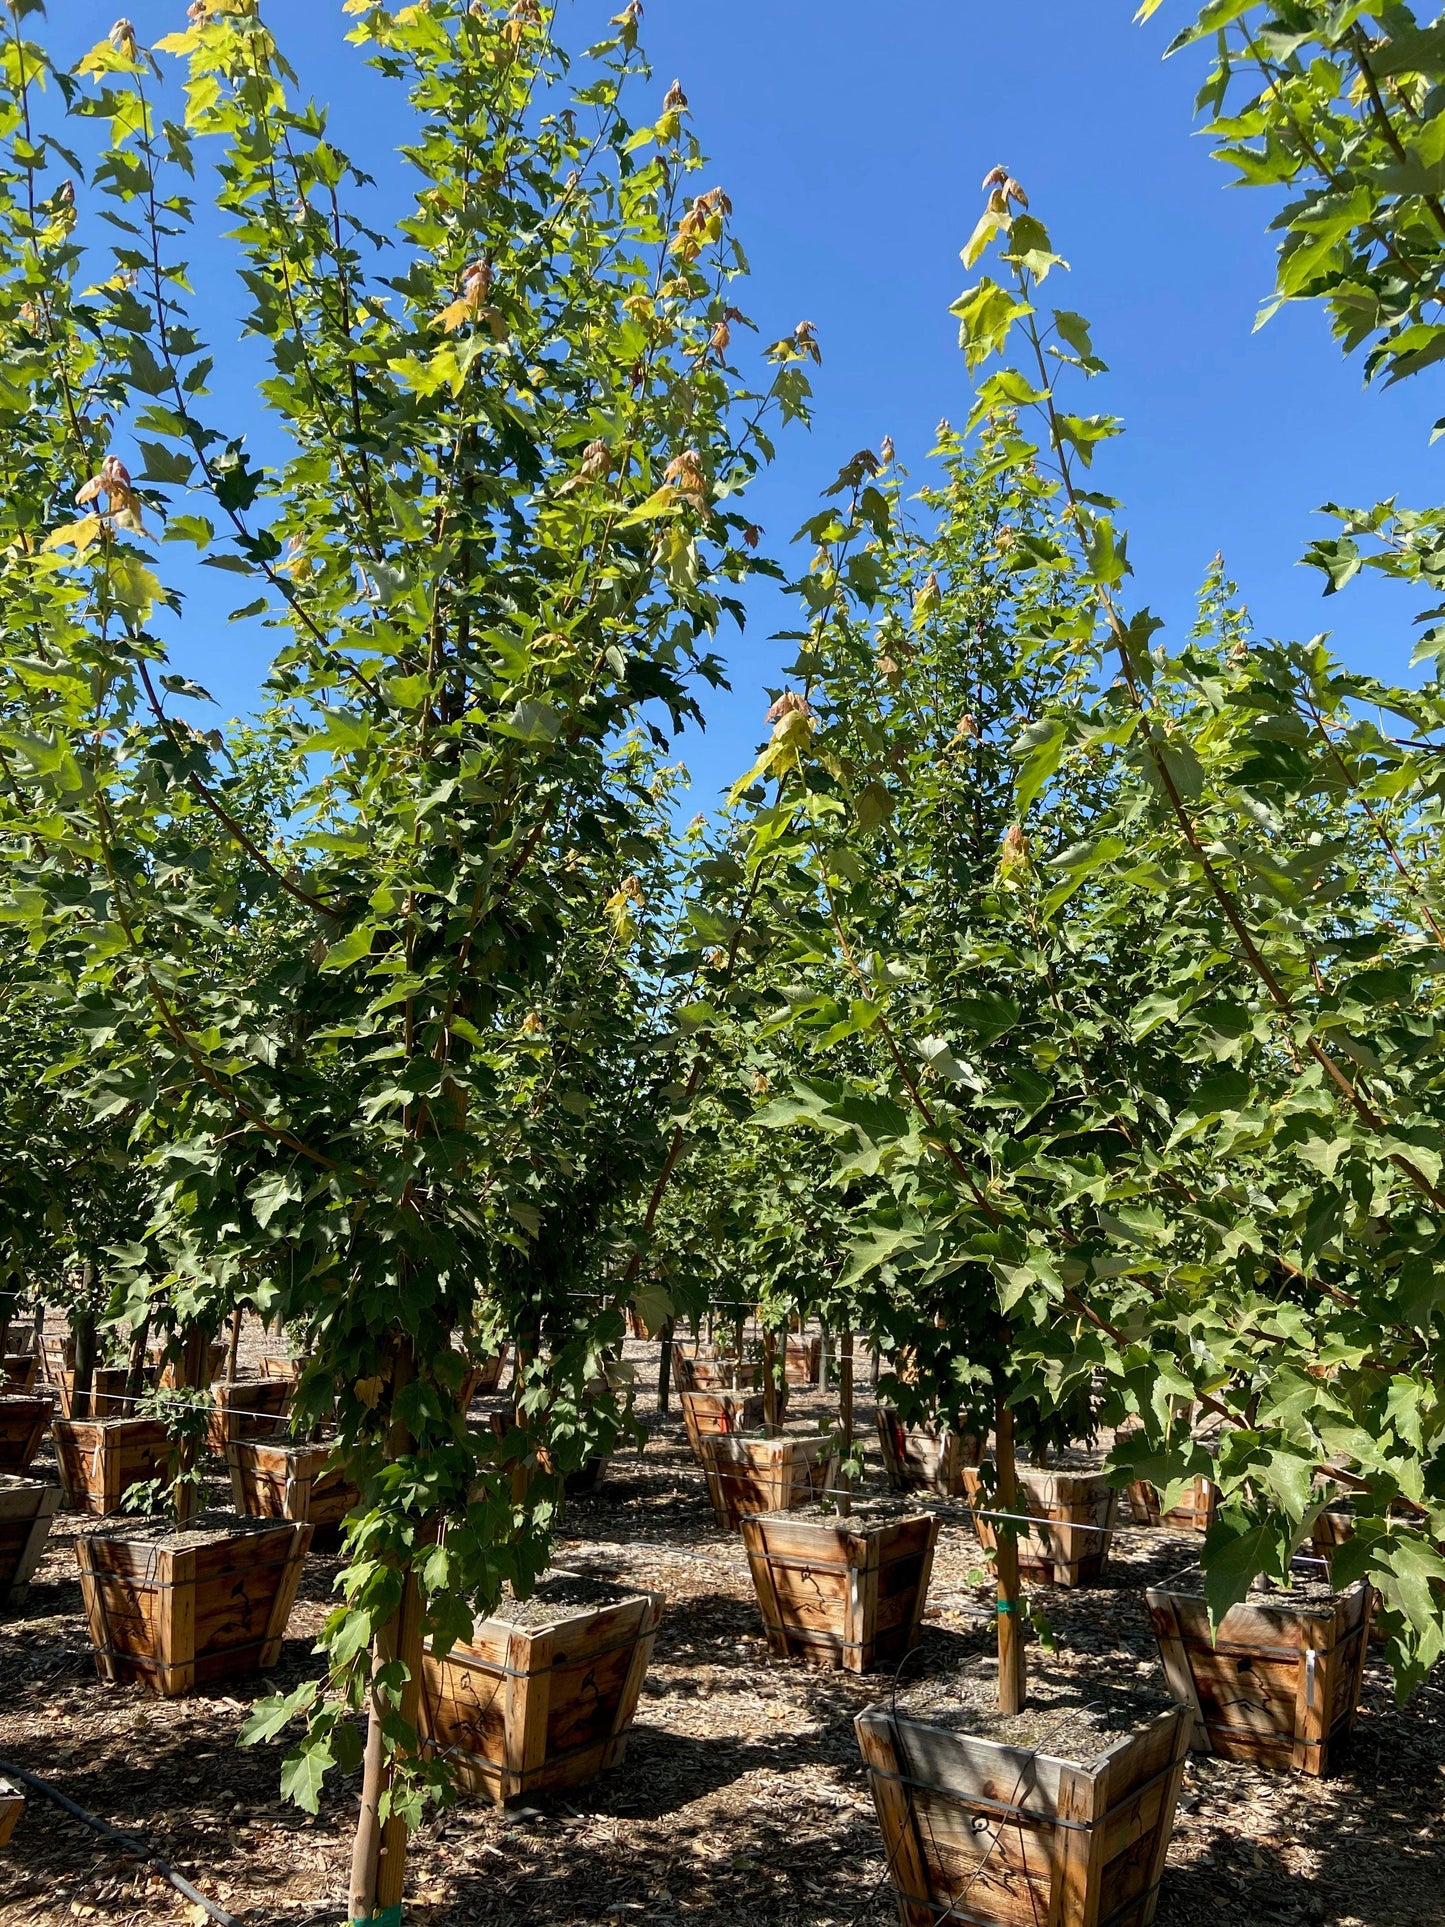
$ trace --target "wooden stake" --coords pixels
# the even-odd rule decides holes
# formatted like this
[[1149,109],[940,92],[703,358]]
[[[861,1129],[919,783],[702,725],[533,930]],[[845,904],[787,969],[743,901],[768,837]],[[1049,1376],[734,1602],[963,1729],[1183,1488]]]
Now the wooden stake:
[[[839,1370],[841,1462],[846,1462],[852,1455],[855,1422],[854,1405],[854,1335],[850,1328],[840,1333],[839,1350]],[[841,1469],[839,1478],[840,1496],[838,1502],[840,1513],[845,1516],[851,1515],[851,1474]]]
[[150,1314],[146,1313],[132,1337],[128,1361],[125,1392],[128,1403],[123,1408],[126,1416],[136,1415],[136,1404],[145,1388],[146,1362],[151,1322]]
[[[419,1727],[422,1668],[424,1603],[414,1569],[408,1571],[397,1628],[397,1655],[409,1675],[401,1691],[399,1715],[415,1732]],[[376,1890],[376,1911],[384,1915],[389,1909],[399,1908],[404,1898],[407,1857],[408,1831],[405,1821],[395,1813],[388,1818],[381,1833]]]
[[[92,1390],[96,1360],[96,1319],[93,1311],[81,1306],[72,1312],[70,1321],[74,1344],[74,1358],[70,1417],[87,1420],[91,1415]],[[86,1265],[84,1289],[89,1290],[94,1268]]]
[[[1022,1606],[1016,1528],[1002,1519],[996,1523],[997,1635],[999,1670],[999,1711],[1005,1715],[1017,1715],[1025,1709],[1027,1692],[1025,1654],[1021,1621]],[[1012,1409],[1003,1395],[997,1400],[995,1420],[995,1459],[997,1471],[997,1503],[1000,1513],[1013,1515],[1019,1512]]]
[[[210,1334],[205,1326],[194,1324],[186,1328],[176,1370],[176,1388],[182,1392],[200,1390],[208,1375],[206,1369],[209,1356]],[[192,1524],[199,1508],[199,1492],[189,1475],[194,1471],[200,1448],[199,1440],[183,1440],[178,1453],[178,1476],[175,1507],[177,1529],[184,1532]]]
[[777,1366],[777,1334],[769,1327],[764,1326],[762,1335],[764,1413],[766,1437],[773,1438],[779,1437],[780,1429],[778,1407]]
[[[353,1921],[368,1921],[401,1904],[404,1893],[408,1834],[404,1822],[394,1815],[382,1824],[379,1804],[390,1782],[382,1723],[385,1713],[376,1682],[382,1667],[399,1657],[411,1675],[401,1695],[400,1713],[416,1728],[420,1697],[423,1602],[413,1567],[405,1571],[401,1607],[374,1637],[360,1808],[354,1841],[349,1891],[350,1915]],[[394,1356],[391,1380],[391,1407],[414,1375],[414,1359],[409,1345],[400,1344]],[[394,1421],[387,1434],[387,1456],[393,1460],[405,1456],[416,1444],[404,1426]],[[519,1349],[517,1372],[519,1382],[524,1370]]]

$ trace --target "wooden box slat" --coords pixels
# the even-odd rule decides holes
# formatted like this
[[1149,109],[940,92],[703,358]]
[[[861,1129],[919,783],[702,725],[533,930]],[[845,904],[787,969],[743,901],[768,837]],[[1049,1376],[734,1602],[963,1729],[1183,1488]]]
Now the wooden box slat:
[[0,1608],[14,1608],[24,1603],[33,1573],[40,1559],[62,1496],[59,1486],[13,1476],[0,1476]]
[[1150,1588],[1146,1596],[1170,1690],[1190,1711],[1195,1749],[1317,1777],[1330,1771],[1332,1749],[1353,1727],[1362,1683],[1373,1597],[1368,1585],[1362,1582],[1324,1608],[1293,1608],[1252,1600],[1231,1607],[1214,1638],[1205,1601],[1199,1596]]
[[720,1355],[705,1349],[690,1354],[675,1346],[672,1357],[674,1387],[680,1394],[688,1392],[757,1391],[761,1385],[761,1365],[755,1362],[745,1365],[734,1355]]
[[309,1525],[278,1522],[271,1528],[188,1546],[106,1532],[74,1540],[89,1633],[101,1679],[138,1682],[162,1697],[178,1697],[215,1681],[246,1676],[275,1666],[313,1532]]
[[212,1386],[214,1405],[208,1424],[208,1445],[220,1456],[229,1442],[271,1438],[289,1413],[293,1384],[288,1378],[258,1376],[238,1379],[231,1383],[218,1382]]
[[701,1463],[703,1458],[702,1438],[713,1435],[755,1431],[763,1425],[765,1414],[765,1402],[761,1394],[719,1392],[685,1392],[679,1395],[687,1437],[695,1458]]
[[963,1472],[966,1466],[976,1467],[982,1462],[983,1440],[948,1428],[905,1426],[895,1409],[881,1404],[875,1413],[885,1471],[891,1489],[902,1492],[927,1491],[955,1499],[965,1495]]
[[872,1788],[902,1927],[1102,1927],[1147,1927],[1153,1919],[1190,1736],[1187,1711],[1176,1707],[1087,1763],[1060,1760],[896,1717],[882,1707],[859,1716],[855,1727]]
[[494,1802],[586,1784],[622,1760],[663,1610],[663,1596],[649,1592],[596,1611],[570,1614],[545,1627],[524,1627],[497,1616],[478,1624],[471,1641],[439,1660],[428,1645],[423,1660],[422,1732],[429,1745],[448,1757],[464,1789]]
[[126,1491],[134,1484],[146,1483],[164,1475],[169,1451],[165,1426],[158,1419],[117,1417],[88,1420],[54,1419],[52,1429],[66,1509],[101,1517],[122,1510]]
[[814,1503],[836,1484],[838,1457],[829,1438],[796,1435],[765,1440],[718,1433],[700,1440],[702,1461],[717,1524],[725,1530],[736,1530],[744,1514],[796,1510]]
[[[90,1419],[130,1417],[134,1412],[134,1401],[128,1394],[129,1372],[126,1366],[98,1366],[93,1370],[90,1400]],[[75,1373],[68,1366],[50,1374],[50,1381],[58,1393],[61,1417],[68,1420],[73,1417]],[[149,1391],[155,1384],[155,1372],[151,1371],[143,1377],[142,1388]]]
[[[1020,1504],[1033,1523],[1018,1532],[1017,1541],[1020,1573],[1038,1582],[1063,1587],[1078,1587],[1097,1582],[1106,1568],[1119,1495],[1102,1473],[1060,1472],[1021,1467],[1016,1471]],[[993,1519],[983,1515],[1002,1510],[995,1492],[986,1488],[982,1468],[963,1467],[964,1486],[980,1542],[990,1550],[998,1543]]]
[[27,1351],[4,1354],[0,1364],[0,1390],[24,1394],[33,1391],[38,1381],[41,1361],[36,1353]]
[[251,1516],[289,1520],[328,1529],[338,1527],[359,1502],[359,1490],[332,1461],[332,1448],[326,1444],[253,1441],[233,1441],[225,1447],[235,1511]]
[[784,1375],[789,1384],[800,1389],[816,1387],[820,1374],[822,1350],[820,1337],[805,1338],[791,1335],[786,1341],[784,1355]]
[[0,1475],[19,1475],[27,1472],[47,1434],[56,1409],[55,1397],[47,1389],[26,1395],[0,1395]]
[[1127,1488],[1132,1521],[1134,1525],[1205,1534],[1215,1522],[1220,1492],[1211,1479],[1201,1476],[1196,1478],[1178,1505],[1164,1512],[1160,1489],[1147,1481],[1131,1481]]
[[915,1645],[931,1573],[939,1520],[933,1515],[920,1515],[874,1524],[789,1519],[784,1517],[746,1516],[741,1521],[743,1540],[771,1651],[778,1655],[862,1673],[899,1663]]

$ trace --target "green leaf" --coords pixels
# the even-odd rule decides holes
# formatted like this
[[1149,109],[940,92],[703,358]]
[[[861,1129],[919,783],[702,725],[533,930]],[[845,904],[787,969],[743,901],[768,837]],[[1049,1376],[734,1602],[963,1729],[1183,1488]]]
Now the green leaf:
[[376,925],[368,923],[358,926],[326,951],[321,967],[326,973],[337,973],[348,969],[370,957],[376,932]]
[[289,1800],[306,1812],[315,1815],[319,1810],[320,1794],[326,1774],[337,1763],[329,1738],[309,1737],[284,1758],[281,1776],[282,1799]]
[[295,1718],[309,1713],[322,1689],[318,1680],[302,1681],[290,1694],[273,1696],[257,1703],[238,1735],[238,1744],[249,1747],[275,1738]]
[[1015,781],[1017,805],[1020,816],[1025,815],[1043,788],[1057,772],[1068,738],[1068,731],[1064,722],[1056,717],[1046,717],[1025,730],[1013,747],[1019,765]]
[[161,581],[138,557],[125,549],[112,553],[107,579],[111,595],[117,605],[135,627],[148,620],[156,603],[163,599],[165,592]]

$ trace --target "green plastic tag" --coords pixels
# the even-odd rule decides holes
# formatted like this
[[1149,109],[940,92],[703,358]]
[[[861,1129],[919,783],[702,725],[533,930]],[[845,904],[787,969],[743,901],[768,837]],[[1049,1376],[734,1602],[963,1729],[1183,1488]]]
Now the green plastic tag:
[[349,1927],[402,1927],[403,1911],[400,1903],[380,1914],[361,1919],[353,1919]]

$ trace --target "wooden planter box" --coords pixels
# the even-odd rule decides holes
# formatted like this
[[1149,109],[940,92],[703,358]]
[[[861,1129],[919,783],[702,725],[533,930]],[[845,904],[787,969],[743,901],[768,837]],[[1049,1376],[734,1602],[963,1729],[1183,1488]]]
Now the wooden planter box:
[[1228,1611],[1214,1641],[1203,1597],[1150,1588],[1146,1596],[1170,1690],[1192,1714],[1195,1749],[1319,1777],[1328,1772],[1332,1748],[1354,1725],[1366,1654],[1373,1593],[1363,1581],[1330,1603],[1315,1607],[1251,1598]]
[[[133,1410],[133,1402],[127,1397],[128,1367],[98,1367],[93,1371],[91,1394],[91,1417],[95,1419],[129,1417]],[[67,1420],[72,1418],[74,1402],[74,1372],[67,1368],[60,1373],[55,1385],[59,1395],[61,1417]],[[154,1382],[154,1373],[148,1373],[142,1389],[148,1389]]]
[[1182,1532],[1207,1533],[1217,1517],[1219,1490],[1209,1478],[1201,1476],[1196,1478],[1179,1505],[1166,1512],[1162,1511],[1162,1497],[1158,1488],[1146,1481],[1133,1481],[1127,1487],[1133,1524],[1141,1526],[1166,1528]]
[[[544,1624],[519,1624],[504,1611],[476,1625],[471,1643],[455,1646],[444,1660],[424,1652],[421,1725],[424,1738],[451,1761],[463,1788],[492,1802],[583,1785],[622,1761],[664,1604],[661,1594],[628,1596],[616,1604],[579,1611],[559,1606],[557,1618]],[[543,1581],[536,1596],[545,1599],[549,1582]]]
[[764,1423],[765,1402],[760,1394],[685,1392],[679,1396],[689,1445],[700,1464],[703,1458],[702,1440],[706,1437],[759,1430]]
[[52,1429],[66,1509],[101,1516],[122,1510],[125,1493],[134,1484],[145,1483],[165,1475],[169,1449],[165,1424],[155,1419],[115,1417],[90,1420],[55,1419]]
[[297,1444],[281,1441],[233,1441],[225,1447],[235,1511],[249,1516],[309,1524],[320,1529],[337,1528],[359,1502],[359,1491],[331,1461],[333,1449],[327,1443]]
[[183,1696],[200,1686],[265,1671],[276,1664],[312,1534],[310,1526],[281,1523],[256,1526],[237,1520],[231,1529],[194,1531],[178,1537],[128,1536],[119,1528],[74,1541],[88,1628],[100,1677],[111,1682],[138,1682],[164,1698]]
[[[1020,1573],[1040,1583],[1063,1587],[1079,1587],[1095,1582],[1105,1570],[1119,1496],[1102,1473],[1056,1472],[1021,1466],[1017,1472],[1019,1503],[1036,1523],[1019,1531],[1017,1541]],[[963,1467],[963,1480],[980,1541],[988,1550],[997,1546],[994,1520],[981,1515],[1002,1510],[995,1492],[986,1491],[980,1469]]]
[[48,1432],[55,1413],[55,1401],[47,1391],[34,1394],[0,1396],[0,1475],[21,1475],[28,1469]]
[[679,1393],[696,1392],[753,1391],[759,1388],[761,1381],[761,1366],[756,1363],[744,1364],[734,1356],[721,1356],[705,1352],[686,1354],[675,1346],[672,1357],[674,1387]]
[[59,1487],[25,1479],[0,1477],[0,1610],[24,1603],[32,1574],[42,1554],[54,1517],[62,1500]]
[[565,1496],[571,1498],[588,1496],[598,1489],[610,1463],[610,1455],[600,1455],[589,1459],[582,1467],[564,1475],[563,1483]]
[[499,1388],[510,1351],[510,1346],[504,1346],[499,1353],[477,1365],[470,1367],[464,1379],[459,1404],[465,1413],[475,1397],[495,1393]]
[[882,1405],[875,1412],[885,1471],[891,1489],[899,1492],[926,1491],[955,1499],[964,1495],[964,1467],[978,1467],[983,1456],[983,1440],[949,1429],[938,1430],[931,1427],[905,1427],[895,1410]]
[[1154,1919],[1188,1746],[1189,1725],[1182,1708],[1168,1711],[1087,1763],[1056,1758],[893,1716],[881,1707],[861,1714],[855,1724],[880,1823],[902,1927],[1146,1927]]
[[256,1377],[236,1380],[233,1384],[218,1383],[212,1387],[215,1404],[208,1426],[208,1442],[214,1453],[223,1454],[227,1443],[272,1437],[288,1411],[293,1387],[289,1379]]
[[873,1522],[866,1519],[801,1519],[786,1513],[744,1517],[740,1526],[770,1649],[777,1656],[862,1673],[897,1665],[915,1645],[927,1593],[939,1523],[931,1513]]
[[0,1371],[0,1391],[22,1393],[31,1392],[36,1386],[39,1374],[40,1360],[35,1353],[5,1353]]
[[794,1511],[817,1502],[836,1481],[838,1458],[829,1437],[785,1436],[773,1439],[717,1434],[701,1439],[703,1466],[717,1524],[725,1530],[736,1530],[744,1514]]
[[[207,1346],[205,1363],[206,1383],[212,1383],[220,1379],[226,1367],[228,1347],[220,1343],[212,1343]],[[152,1363],[152,1370],[159,1372],[158,1383],[160,1390],[176,1389],[178,1365],[174,1357],[164,1361],[157,1357]]]
[[19,1787],[10,1781],[0,1777],[0,1852],[7,1848],[24,1810],[25,1798]]
[[786,1340],[784,1358],[784,1375],[789,1384],[799,1388],[810,1388],[816,1386],[819,1378],[822,1352],[821,1338],[790,1337]]

